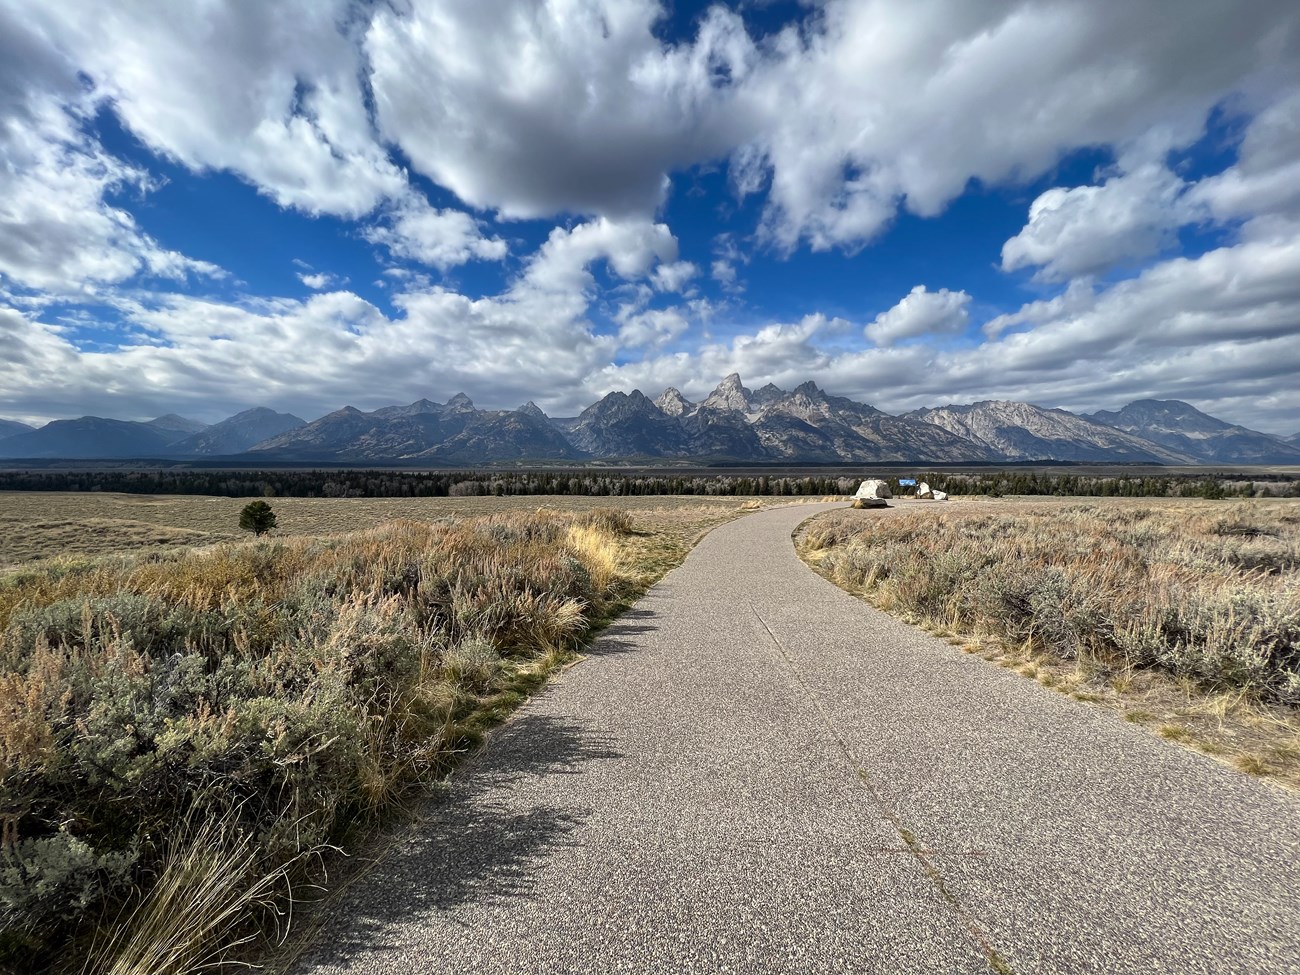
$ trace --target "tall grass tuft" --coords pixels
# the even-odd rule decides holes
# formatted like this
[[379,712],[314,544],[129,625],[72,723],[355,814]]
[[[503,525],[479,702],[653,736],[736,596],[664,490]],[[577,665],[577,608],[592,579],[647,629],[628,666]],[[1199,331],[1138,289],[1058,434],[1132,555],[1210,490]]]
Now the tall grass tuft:
[[82,975],[187,972],[208,965],[248,938],[250,919],[273,917],[305,852],[337,842],[405,801],[413,786],[439,776],[488,720],[579,639],[589,624],[627,593],[615,542],[631,527],[622,513],[572,515],[541,511],[435,523],[404,521],[341,537],[246,542],[157,556],[52,562],[0,578],[0,967],[33,972],[94,949]]
[[1222,505],[1185,505],[1177,511],[1089,505],[1025,507],[1012,511],[923,512],[869,521],[834,516],[814,524],[804,537],[807,550],[819,553],[820,568],[844,587],[869,593],[878,604],[930,624],[993,637],[1120,674],[1135,667],[1158,668],[1215,690],[1242,690],[1276,703],[1300,705],[1300,525],[1284,502],[1247,502],[1225,514]]
[[292,900],[292,862],[265,866],[256,840],[244,830],[236,814],[205,818],[197,807],[176,829],[168,842],[157,878],[109,924],[95,934],[80,970],[81,975],[192,975],[220,967],[233,953],[256,938],[255,918],[284,919]]

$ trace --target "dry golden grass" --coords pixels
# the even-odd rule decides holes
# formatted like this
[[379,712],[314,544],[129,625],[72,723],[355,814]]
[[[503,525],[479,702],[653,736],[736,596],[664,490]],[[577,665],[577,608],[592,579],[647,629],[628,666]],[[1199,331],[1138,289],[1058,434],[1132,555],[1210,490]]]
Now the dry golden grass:
[[[65,555],[93,555],[212,544],[249,538],[238,526],[239,513],[250,499],[197,496],[163,496],[59,492],[0,492],[0,571],[27,562]],[[632,513],[647,530],[666,529],[674,533],[682,524],[707,526],[734,516],[747,502],[745,498],[647,497],[510,496],[492,497],[381,499],[341,498],[269,498],[278,520],[273,538],[329,535],[368,529],[393,520],[437,520],[450,517],[472,517],[512,511],[533,511],[539,508],[575,512],[608,509]]]
[[286,916],[291,898],[292,864],[283,864],[268,871],[260,861],[255,841],[244,832],[236,814],[203,819],[192,814],[174,828],[156,881],[146,894],[105,927],[86,953],[79,975],[191,975],[221,969],[233,951],[257,939],[256,929],[248,923],[250,916],[264,915],[277,919]]
[[819,519],[805,532],[801,551],[810,564],[845,588],[928,629],[961,634],[965,649],[1091,705],[1106,708],[1156,733],[1250,772],[1300,790],[1300,501],[1288,499],[1225,502],[1153,499],[1001,499],[945,505],[900,505],[890,513],[841,512]]
[[[57,555],[0,572],[0,868],[0,897],[15,907],[0,925],[0,971],[38,958],[68,972],[68,945],[94,973],[183,972],[225,957],[250,933],[249,914],[283,905],[285,872],[307,848],[357,839],[437,777],[572,655],[586,631],[606,620],[684,557],[704,531],[739,514],[745,499],[476,498],[384,501],[278,499],[274,505],[286,530],[258,541],[236,530],[238,499],[4,495],[4,517],[25,528],[21,544],[6,536],[9,555]],[[195,824],[184,842],[164,843],[178,819]],[[177,548],[176,538],[198,536],[204,545]]]

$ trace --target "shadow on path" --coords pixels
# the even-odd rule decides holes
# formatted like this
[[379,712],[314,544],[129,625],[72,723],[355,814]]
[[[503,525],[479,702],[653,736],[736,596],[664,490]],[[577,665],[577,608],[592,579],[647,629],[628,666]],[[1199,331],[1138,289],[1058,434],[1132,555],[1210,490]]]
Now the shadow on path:
[[605,656],[643,649],[637,638],[656,631],[660,628],[656,623],[657,615],[654,611],[638,608],[631,608],[620,614],[617,620],[601,631],[593,641],[583,651],[584,656]]
[[292,971],[306,974],[320,965],[345,967],[356,956],[394,953],[403,949],[399,925],[423,918],[427,924],[463,923],[441,915],[463,905],[486,905],[530,896],[536,872],[552,851],[571,843],[570,835],[586,820],[589,810],[529,800],[529,790],[520,788],[527,780],[545,776],[578,774],[587,762],[620,758],[602,736],[593,734],[578,723],[541,716],[521,715],[494,733],[485,748],[439,788],[422,813],[372,869],[330,911],[316,945]]

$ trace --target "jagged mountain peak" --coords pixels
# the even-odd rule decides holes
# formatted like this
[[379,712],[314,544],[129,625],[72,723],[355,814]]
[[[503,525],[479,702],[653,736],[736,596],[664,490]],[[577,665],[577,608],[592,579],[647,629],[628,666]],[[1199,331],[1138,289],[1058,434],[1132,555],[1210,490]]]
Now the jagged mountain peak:
[[422,398],[409,404],[403,405],[396,405],[379,408],[369,415],[375,418],[387,420],[408,417],[416,417],[441,414],[447,408],[426,398]]
[[582,412],[568,430],[570,442],[579,449],[594,456],[619,457],[648,456],[689,456],[686,434],[675,417],[669,416],[639,390],[634,389],[630,393],[612,392]]
[[1012,401],[986,400],[966,405],[950,405],[918,410],[906,415],[936,425],[985,447],[1001,458],[1016,461],[1052,460],[1105,462],[1186,463],[1192,459],[1187,454],[1067,411]]
[[958,412],[971,412],[991,408],[1003,408],[1013,410],[1023,408],[1033,411],[1045,409],[1032,404],[1009,400],[987,399],[967,404],[950,404],[939,407],[926,409],[944,410]]
[[690,411],[694,404],[687,400],[677,388],[669,387],[662,392],[654,402],[661,411],[670,416],[680,416]]
[[657,405],[638,389],[634,389],[629,392],[616,390],[608,393],[583,411],[580,417],[597,414],[630,413],[650,413],[658,415],[662,412]]
[[515,412],[526,415],[532,416],[543,420],[548,419],[547,414],[530,399],[528,402],[518,408]]
[[349,404],[308,424],[293,416],[257,406],[179,442],[158,427],[174,424],[173,416],[144,423],[95,417],[53,421],[43,428],[0,437],[0,457],[139,458],[253,453],[259,456],[355,463],[388,460],[448,464],[499,460],[696,458],[711,460],[806,463],[1083,461],[1087,462],[1300,464],[1300,449],[1284,440],[1219,420],[1179,400],[1139,400],[1118,411],[1085,415],[1001,399],[930,408],[896,417],[847,397],[828,394],[812,380],[786,392],[770,382],[752,392],[734,372],[697,405],[670,386],[653,401],[640,390],[610,392],[575,417],[549,418],[532,400],[515,410],[478,410],[463,392],[441,405],[428,399],[365,412]]
[[745,412],[751,409],[750,391],[744,386],[738,373],[732,373],[722,380],[716,388],[700,404],[700,409]]
[[1184,401],[1146,399],[1131,402],[1117,411],[1098,411],[1092,414],[1085,414],[1088,418],[1122,429],[1133,427],[1150,427],[1158,424],[1173,429],[1195,427],[1199,430],[1211,430],[1242,429],[1205,413]]

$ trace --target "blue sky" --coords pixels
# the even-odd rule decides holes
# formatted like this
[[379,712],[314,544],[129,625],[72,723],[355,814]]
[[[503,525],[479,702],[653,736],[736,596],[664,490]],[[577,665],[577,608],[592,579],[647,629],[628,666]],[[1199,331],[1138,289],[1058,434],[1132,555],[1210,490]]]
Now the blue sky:
[[945,0],[665,5],[643,0],[362,3],[345,0],[177,6],[0,0],[0,417],[34,422],[89,413],[139,419],[171,411],[211,421],[256,404],[314,417],[346,403],[364,408],[467,391],[481,407],[510,408],[532,398],[555,416],[573,413],[610,390],[677,388],[698,399],[728,373],[789,388],[806,380],[892,411],[997,397],[1089,412],[1141,398],[1179,398],[1233,421],[1288,435],[1300,424],[1300,17],[1291,3]]

